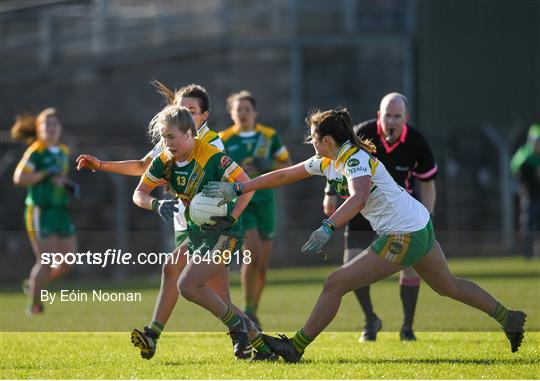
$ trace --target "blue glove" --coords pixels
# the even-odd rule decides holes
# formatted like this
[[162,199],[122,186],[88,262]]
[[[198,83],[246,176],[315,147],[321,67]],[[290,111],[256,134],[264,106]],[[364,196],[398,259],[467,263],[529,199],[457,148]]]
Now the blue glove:
[[154,199],[152,202],[152,210],[158,214],[159,214],[162,219],[166,222],[172,222],[174,217],[174,213],[179,211],[178,204],[177,206],[178,200],[171,199],[165,200],[160,200]]
[[204,186],[202,193],[205,196],[215,198],[223,198],[217,205],[220,206],[233,200],[243,193],[242,187],[242,183],[232,183],[213,181],[209,181],[207,185]]
[[320,227],[312,233],[307,243],[302,247],[301,251],[308,254],[320,252],[324,246],[328,241],[330,239],[335,228],[335,226],[329,219],[324,219]]

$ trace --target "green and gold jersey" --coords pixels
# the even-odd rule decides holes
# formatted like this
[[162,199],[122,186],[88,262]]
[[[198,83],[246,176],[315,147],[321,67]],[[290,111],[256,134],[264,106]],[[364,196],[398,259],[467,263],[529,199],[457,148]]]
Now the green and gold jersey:
[[[153,188],[159,185],[162,179],[167,180],[170,186],[176,193],[176,197],[182,201],[186,207],[185,216],[188,222],[188,231],[192,232],[201,230],[189,218],[189,203],[194,196],[201,191],[209,181],[220,181],[235,182],[239,175],[243,174],[243,169],[228,156],[215,147],[196,138],[193,151],[190,157],[185,162],[177,162],[167,150],[162,151],[152,162],[142,178],[145,183]],[[243,238],[243,229],[239,223],[222,232],[236,237]]]
[[[273,128],[267,127],[260,124],[256,124],[254,131],[242,132],[238,126],[234,125],[219,133],[227,152],[235,162],[239,163],[243,167],[253,162],[254,158],[259,158],[282,161],[289,160],[289,155],[288,150],[282,144],[278,134]],[[257,190],[251,201],[255,203],[267,201],[272,195],[273,190],[269,189],[265,190]],[[250,178],[256,177],[263,174],[257,171],[253,171],[247,173]]]
[[[25,173],[29,173],[42,171],[57,167],[66,177],[68,172],[68,164],[69,148],[63,144],[56,146],[48,146],[44,143],[39,141],[34,141],[26,150],[22,158],[18,164],[17,169]],[[28,191],[25,203],[27,205],[35,205],[45,207],[52,207],[65,206],[69,203],[67,193],[64,187],[55,185],[49,177],[40,182],[27,187]]]

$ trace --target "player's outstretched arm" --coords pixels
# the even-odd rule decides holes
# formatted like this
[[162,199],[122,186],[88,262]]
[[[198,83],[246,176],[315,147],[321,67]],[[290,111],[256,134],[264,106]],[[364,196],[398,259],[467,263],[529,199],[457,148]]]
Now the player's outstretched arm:
[[84,168],[94,171],[101,171],[125,175],[132,176],[142,176],[153,159],[148,155],[139,160],[113,161],[103,161],[91,155],[83,154],[76,159],[77,166],[77,170],[80,170]]
[[[230,214],[237,220],[247,206],[251,200],[255,192],[249,192],[243,194],[239,196],[234,208]],[[243,171],[236,179],[236,181],[245,182],[250,180],[249,176]]]
[[231,201],[240,195],[251,192],[256,190],[273,188],[292,183],[311,176],[304,168],[304,163],[300,163],[293,166],[273,171],[246,182],[240,182],[230,183],[211,181],[203,188],[203,195],[216,198],[222,198],[225,203]]

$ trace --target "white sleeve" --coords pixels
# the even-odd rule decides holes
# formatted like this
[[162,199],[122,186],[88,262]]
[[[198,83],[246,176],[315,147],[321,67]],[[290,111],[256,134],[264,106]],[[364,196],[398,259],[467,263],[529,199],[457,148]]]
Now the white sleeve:
[[304,162],[304,167],[306,171],[307,172],[311,175],[325,176],[321,168],[323,158],[321,157],[314,156]]
[[152,149],[147,155],[148,157],[149,155],[152,160],[156,157],[162,152],[163,148],[161,140],[152,148]]
[[[371,176],[372,172],[371,165],[376,162],[376,159],[371,159],[369,155],[362,150],[360,150],[352,155],[346,162],[344,168],[344,176],[349,180],[359,177],[364,176]],[[371,160],[373,163],[370,162],[370,158]]]

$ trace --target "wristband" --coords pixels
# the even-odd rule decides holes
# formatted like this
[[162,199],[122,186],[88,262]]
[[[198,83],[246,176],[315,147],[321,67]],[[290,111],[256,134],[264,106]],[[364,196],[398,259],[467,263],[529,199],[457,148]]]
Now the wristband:
[[333,232],[335,228],[336,227],[332,221],[328,219],[324,219],[322,222],[322,226],[327,227],[329,229]]
[[243,187],[242,183],[235,182],[234,184],[233,182],[233,189],[238,196],[242,194],[243,192]]
[[158,200],[159,199],[155,198],[153,200],[152,198],[151,205],[151,210],[155,212],[157,208],[158,204]]

